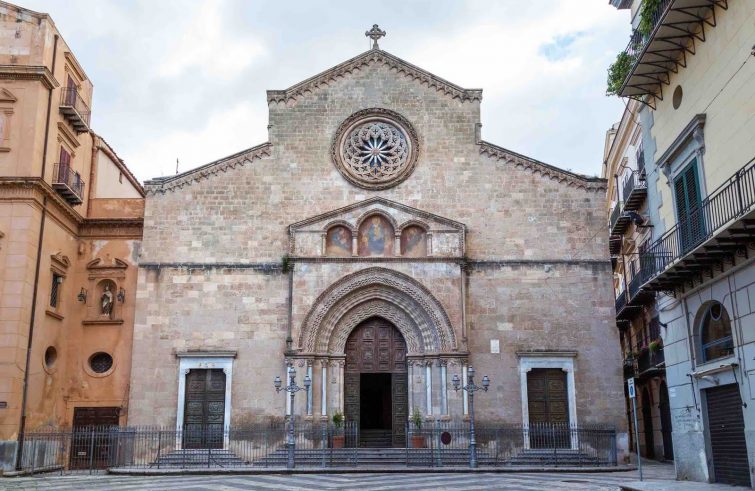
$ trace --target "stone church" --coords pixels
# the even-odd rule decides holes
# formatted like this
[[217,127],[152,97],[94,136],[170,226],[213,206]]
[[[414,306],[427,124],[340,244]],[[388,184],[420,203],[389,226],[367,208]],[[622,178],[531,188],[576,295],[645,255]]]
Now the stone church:
[[[147,181],[143,248],[140,256],[128,424],[155,424],[180,427],[191,423],[237,426],[279,418],[288,413],[318,421],[340,411],[366,431],[381,433],[387,445],[403,445],[405,420],[416,409],[430,420],[464,420],[470,411],[466,394],[452,390],[452,376],[464,377],[469,366],[491,379],[490,390],[474,399],[478,422],[612,424],[618,429],[620,450],[627,442],[619,344],[615,327],[604,205],[606,181],[569,172],[481,140],[481,89],[464,89],[380,49],[377,34],[372,49],[287,89],[268,91],[269,141],[181,174]],[[295,367],[299,385],[307,374],[313,382],[309,390],[298,394],[293,408],[287,407],[288,396],[273,389],[274,377],[286,378],[287,366]]]

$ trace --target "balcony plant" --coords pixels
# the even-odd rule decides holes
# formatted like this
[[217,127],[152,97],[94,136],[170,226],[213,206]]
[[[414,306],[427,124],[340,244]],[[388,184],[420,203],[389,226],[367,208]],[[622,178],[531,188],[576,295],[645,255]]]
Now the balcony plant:
[[662,346],[662,341],[660,338],[656,338],[658,339],[655,339],[649,343],[648,347],[651,353],[654,353],[660,350]]
[[[423,422],[423,417],[421,413],[417,407],[415,407],[410,419],[412,423],[417,430],[421,430]],[[411,444],[412,448],[426,448],[425,437],[422,435],[412,434],[411,439]]]
[[345,437],[342,430],[344,423],[344,415],[340,411],[336,411],[332,417],[332,422],[335,429],[334,434],[332,438],[332,447],[337,449],[338,448],[344,448],[345,441]]
[[614,63],[609,66],[608,71],[606,96],[617,95],[623,84],[635,60],[635,58],[626,52],[623,51],[618,54]]
[[640,10],[640,20],[638,26],[638,30],[644,38],[650,34],[655,26],[655,22],[656,13],[661,6],[662,0],[643,0]]

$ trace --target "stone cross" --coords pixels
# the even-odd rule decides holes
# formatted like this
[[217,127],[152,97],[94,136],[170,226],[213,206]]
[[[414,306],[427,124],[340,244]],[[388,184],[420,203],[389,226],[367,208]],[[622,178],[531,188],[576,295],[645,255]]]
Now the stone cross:
[[386,32],[380,29],[377,24],[374,24],[371,29],[365,32],[365,36],[373,40],[372,49],[379,49],[378,43],[378,39],[385,36]]

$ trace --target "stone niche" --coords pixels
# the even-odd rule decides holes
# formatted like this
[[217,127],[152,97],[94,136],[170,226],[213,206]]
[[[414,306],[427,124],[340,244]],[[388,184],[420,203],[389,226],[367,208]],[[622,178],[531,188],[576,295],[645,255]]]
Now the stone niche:
[[367,200],[295,223],[290,226],[290,254],[295,257],[352,258],[359,257],[382,258],[408,258],[417,259],[433,257],[458,258],[463,257],[465,249],[465,226],[461,223],[381,198],[372,198]]
[[117,258],[107,261],[97,258],[87,264],[88,278],[88,283],[86,299],[87,313],[82,323],[86,325],[109,324],[123,324],[123,296],[125,295],[124,284],[126,276],[127,263]]

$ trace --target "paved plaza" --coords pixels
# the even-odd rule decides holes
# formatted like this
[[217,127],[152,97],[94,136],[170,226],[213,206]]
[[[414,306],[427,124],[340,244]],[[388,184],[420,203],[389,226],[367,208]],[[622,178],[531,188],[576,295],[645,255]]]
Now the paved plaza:
[[[0,490],[97,490],[180,490],[185,491],[218,490],[358,490],[362,491],[417,490],[438,490],[442,489],[471,490],[503,489],[515,491],[556,490],[595,490],[616,491],[623,484],[638,480],[638,471],[607,473],[463,473],[453,474],[443,473],[323,474],[307,474],[285,475],[277,474],[255,475],[157,476],[78,475],[12,478],[0,480]],[[672,465],[652,464],[645,469],[645,478],[666,489],[673,489],[674,474]]]

